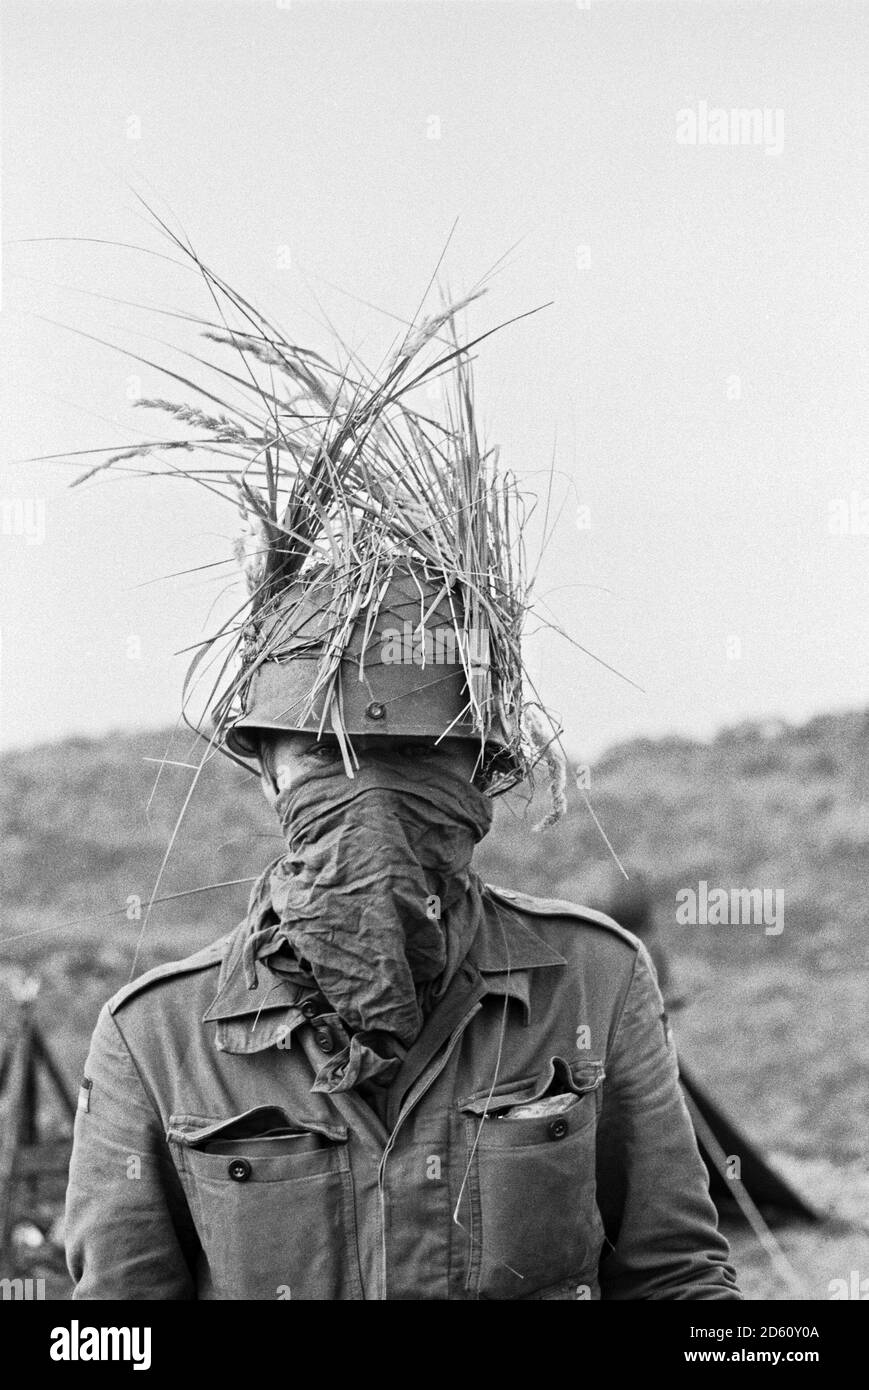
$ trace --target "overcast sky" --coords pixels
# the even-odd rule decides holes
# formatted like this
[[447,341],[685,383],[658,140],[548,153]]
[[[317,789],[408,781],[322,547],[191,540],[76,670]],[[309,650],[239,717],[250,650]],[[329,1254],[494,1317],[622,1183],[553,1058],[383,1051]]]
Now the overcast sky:
[[[94,296],[201,313],[209,306],[195,277],[145,254],[67,238],[115,240],[163,250],[133,191],[184,227],[204,259],[305,343],[326,345],[325,315],[374,363],[391,340],[395,323],[335,287],[403,318],[412,314],[456,217],[459,221],[444,263],[451,290],[460,295],[518,242],[468,323],[475,332],[550,300],[553,306],[489,339],[477,365],[477,393],[488,436],[530,489],[542,486],[554,451],[563,513],[540,569],[538,592],[573,638],[644,688],[636,690],[560,639],[531,643],[531,666],[578,754],[638,733],[706,734],[745,717],[793,718],[866,703],[868,507],[866,362],[867,97],[869,11],[864,4],[476,3],[326,3],[7,0],[3,11],[2,204],[2,741],[7,746],[174,720],[187,657],[172,655],[202,635],[217,587],[202,577],[139,585],[229,553],[236,517],[192,488],[120,478],[69,490],[72,469],[19,459],[137,441],[150,431],[132,396],[171,393],[157,376],[46,318],[168,360],[175,323]],[[766,120],[730,121],[736,109],[756,109]]]

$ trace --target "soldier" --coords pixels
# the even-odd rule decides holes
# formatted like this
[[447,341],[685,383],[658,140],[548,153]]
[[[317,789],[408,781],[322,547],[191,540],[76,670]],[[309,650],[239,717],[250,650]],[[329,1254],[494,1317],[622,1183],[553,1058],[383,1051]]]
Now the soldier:
[[[88,1061],[85,1101],[77,1120],[67,1213],[69,1259],[78,1299],[522,1299],[734,1299],[738,1296],[684,1104],[651,960],[639,940],[602,913],[480,884],[470,858],[492,819],[486,779],[466,716],[461,665],[368,662],[367,681],[344,684],[344,727],[359,756],[354,778],[347,778],[337,737],[317,734],[321,710],[293,718],[312,676],[311,629],[295,612],[305,656],[281,655],[259,667],[244,715],[229,734],[235,752],[259,758],[264,786],[280,817],[288,852],[258,881],[247,919],[226,938],[187,960],[152,970],[116,995],[100,1016]],[[395,579],[376,619],[383,647],[419,601],[412,578]],[[431,628],[451,619],[444,601],[428,611]]]
[[[739,1299],[682,1096],[653,967],[642,942],[602,913],[481,883],[471,856],[491,825],[493,796],[528,773],[527,736],[550,761],[559,810],[558,762],[521,692],[522,589],[504,557],[501,502],[474,435],[461,353],[458,402],[448,434],[433,437],[416,415],[396,455],[397,423],[373,433],[373,413],[384,410],[382,384],[329,400],[325,373],[312,385],[315,360],[281,343],[318,408],[296,406],[297,432],[278,426],[297,461],[293,496],[278,514],[274,466],[268,464],[268,505],[243,486],[260,541],[243,549],[252,602],[243,630],[241,675],[215,707],[222,746],[255,767],[279,818],[287,848],[254,885],[247,917],[226,937],[186,960],[156,968],[119,992],[102,1011],[92,1042],[77,1120],[67,1204],[68,1257],[77,1299],[300,1299],[304,1300]],[[413,355],[406,343],[385,376],[394,408],[397,376]],[[317,441],[302,450],[296,441],[316,414]]]

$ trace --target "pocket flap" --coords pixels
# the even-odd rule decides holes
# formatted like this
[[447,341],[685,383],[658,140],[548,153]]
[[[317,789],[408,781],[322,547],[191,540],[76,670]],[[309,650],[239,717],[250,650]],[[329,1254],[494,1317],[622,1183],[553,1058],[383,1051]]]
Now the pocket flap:
[[537,1076],[521,1081],[506,1082],[474,1093],[458,1102],[459,1109],[469,1114],[493,1116],[513,1107],[527,1105],[564,1094],[579,1096],[598,1089],[605,1077],[603,1063],[595,1061],[578,1064],[572,1068],[563,1057],[554,1056]]
[[283,1108],[275,1106],[256,1106],[239,1115],[202,1124],[194,1117],[172,1116],[167,1137],[179,1141],[189,1148],[214,1152],[232,1152],[230,1145],[257,1143],[267,1143],[274,1154],[280,1147],[276,1141],[286,1141],[292,1146],[294,1142],[320,1136],[333,1142],[345,1142],[347,1138],[347,1126],[318,1120],[292,1119]]

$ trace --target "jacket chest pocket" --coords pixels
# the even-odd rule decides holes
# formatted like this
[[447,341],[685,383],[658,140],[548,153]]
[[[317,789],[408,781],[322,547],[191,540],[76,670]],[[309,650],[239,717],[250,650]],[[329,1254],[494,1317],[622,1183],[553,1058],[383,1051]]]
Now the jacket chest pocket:
[[196,1224],[207,1272],[199,1274],[206,1298],[260,1300],[266,1299],[351,1300],[362,1297],[356,1236],[354,1198],[345,1126],[326,1124],[298,1124],[278,1108],[263,1106],[223,1120],[191,1115],[170,1116],[167,1139]]
[[461,1102],[469,1164],[468,1193],[470,1256],[466,1288],[481,1299],[515,1299],[547,1297],[546,1290],[575,1286],[574,1298],[599,1297],[597,1269],[604,1231],[595,1200],[595,1166],[597,1103],[604,1072],[599,1062],[571,1070],[563,1059],[553,1058],[542,1076],[470,1096]]

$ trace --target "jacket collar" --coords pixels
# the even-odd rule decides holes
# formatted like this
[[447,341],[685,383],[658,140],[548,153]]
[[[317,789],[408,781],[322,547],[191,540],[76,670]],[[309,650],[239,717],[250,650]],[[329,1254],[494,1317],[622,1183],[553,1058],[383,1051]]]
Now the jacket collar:
[[566,966],[566,959],[539,936],[521,916],[519,910],[495,898],[484,889],[483,899],[484,911],[481,925],[471,949],[471,955],[481,973],[508,973],[514,970],[526,970],[550,966]]
[[514,998],[522,1004],[526,1024],[530,1017],[530,997],[531,971],[543,967],[566,966],[566,960],[535,932],[515,908],[495,899],[484,890],[484,909],[483,918],[469,956],[482,977],[487,993]]
[[299,987],[258,963],[256,989],[250,989],[246,983],[242,960],[245,942],[249,934],[249,926],[246,918],[230,937],[221,964],[216,995],[203,1016],[202,1022],[221,1021],[254,1015],[266,1010],[287,1008],[298,1002],[303,992]]
[[[483,978],[487,992],[515,998],[523,1004],[527,1018],[530,998],[530,971],[541,967],[566,966],[566,960],[525,923],[517,909],[495,899],[484,890],[482,919],[469,956]],[[257,970],[257,987],[252,990],[247,987],[242,962],[243,947],[250,929],[244,920],[228,940],[220,968],[217,992],[201,1021],[222,1023],[278,1010],[285,1011],[299,1003],[303,992],[298,986],[278,976],[260,963]],[[262,1025],[278,1024],[283,1021],[263,1018]]]

